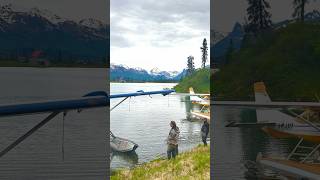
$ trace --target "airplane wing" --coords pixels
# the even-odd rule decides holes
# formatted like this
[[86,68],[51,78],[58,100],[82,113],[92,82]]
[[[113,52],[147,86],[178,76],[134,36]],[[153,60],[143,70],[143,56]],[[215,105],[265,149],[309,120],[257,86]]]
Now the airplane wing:
[[162,94],[164,96],[168,95],[176,91],[172,90],[166,90],[154,91],[150,91],[146,92],[142,90],[132,93],[130,93],[118,94],[110,95],[110,99],[115,98],[124,98],[129,97],[142,96],[147,95]]
[[177,93],[174,95],[186,96],[190,96],[190,101],[193,103],[199,104],[201,105],[208,106],[210,105],[209,101],[210,97],[210,94],[195,94],[195,93],[192,87],[189,88],[189,93]]
[[192,94],[188,93],[174,93],[169,95],[173,95],[188,96],[206,96],[210,97],[210,94],[202,93],[196,93]]
[[271,99],[268,94],[266,90],[266,88],[263,82],[255,82],[254,85],[255,101],[217,101],[211,100],[211,105],[216,106],[226,106],[247,107],[253,107],[257,108],[274,109],[279,108],[277,109],[290,108],[305,108],[316,109],[320,109],[320,102],[279,102],[271,101]]
[[84,97],[76,99],[57,100],[53,101],[36,102],[30,103],[17,104],[5,105],[1,105],[0,108],[0,117],[3,116],[14,116],[18,115],[35,114],[40,113],[57,112],[61,112],[71,110],[85,109],[87,108],[102,107],[107,106],[109,103],[109,98],[104,96],[98,96],[96,97]]
[[92,92],[81,97],[76,99],[69,99],[48,101],[27,103],[20,104],[0,105],[0,117],[7,116],[13,116],[31,114],[43,113],[47,113],[51,112],[48,116],[33,127],[24,134],[18,138],[0,152],[0,157],[5,155],[31,135],[39,129],[49,122],[55,117],[61,113],[65,113],[66,111],[84,109],[92,108],[105,107],[110,105],[110,99],[115,98],[126,98],[134,96],[142,96],[147,95],[158,94],[167,95],[175,91],[172,90],[163,90],[161,91],[150,91],[148,92],[140,91],[133,93],[109,95],[105,92],[101,91]]
[[132,93],[120,94],[109,95],[102,91],[92,92],[87,94],[82,97],[75,99],[54,100],[48,101],[36,102],[16,104],[0,105],[0,116],[12,116],[30,114],[42,113],[55,112],[62,112],[72,110],[87,109],[92,108],[96,108],[108,106],[110,103],[110,99],[117,98],[123,98],[137,96],[141,96],[157,94],[167,95],[173,92],[173,90],[163,90],[159,91],[147,91],[149,92],[140,91]]
[[311,109],[320,109],[320,103],[318,102],[252,102],[232,101],[213,101],[212,103],[211,101],[211,106],[228,106],[244,108],[252,108],[257,110],[257,122],[263,123],[264,122],[287,123],[302,124],[296,119],[302,120],[303,122],[308,124],[317,130],[320,131],[320,129],[317,125],[313,123],[301,116],[297,114],[292,111],[289,111],[295,116],[290,116],[286,114],[276,110],[274,109],[281,109],[298,108],[306,109],[304,108]]
[[320,102],[273,102],[275,101],[269,102],[264,102],[246,101],[211,101],[210,105],[211,104],[213,106],[228,106],[241,107],[245,107],[264,108],[268,109],[272,108],[276,108],[280,109],[285,108],[305,108],[320,109]]
[[[272,123],[282,123],[289,124],[289,123],[297,125],[302,124],[298,119],[311,126],[319,131],[319,127],[311,122],[307,119],[300,115],[293,112],[289,109],[295,108],[300,109],[316,109],[320,110],[320,102],[276,102],[272,101],[267,92],[265,86],[263,82],[256,82],[254,85],[255,101],[212,101],[210,102],[212,106],[228,106],[244,108],[251,108],[256,109],[257,119],[257,124]],[[276,109],[287,109],[293,116],[289,115]]]

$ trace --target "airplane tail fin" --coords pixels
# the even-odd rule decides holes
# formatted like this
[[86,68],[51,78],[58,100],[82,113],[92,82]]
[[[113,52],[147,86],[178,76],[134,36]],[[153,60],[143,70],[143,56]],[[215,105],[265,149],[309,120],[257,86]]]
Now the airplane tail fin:
[[[279,123],[295,123],[294,118],[278,110],[272,109],[264,110],[258,109],[256,110],[257,118],[257,122],[260,123],[270,122]],[[259,102],[262,103],[271,102],[271,100],[266,90],[265,84],[262,82],[255,82],[254,85],[255,101],[259,103]]]
[[271,102],[271,100],[266,90],[265,84],[262,82],[257,82],[255,83],[254,84],[255,101],[257,102]]
[[194,103],[203,101],[204,100],[200,98],[196,95],[194,95],[195,93],[192,87],[189,88],[189,93],[191,94],[190,99],[191,102]]
[[189,88],[189,93],[191,94],[195,94],[194,91],[192,87]]

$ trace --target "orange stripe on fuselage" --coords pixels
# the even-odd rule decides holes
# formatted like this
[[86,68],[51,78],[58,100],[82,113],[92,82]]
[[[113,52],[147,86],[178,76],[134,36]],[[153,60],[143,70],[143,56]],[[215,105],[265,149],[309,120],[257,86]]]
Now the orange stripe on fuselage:
[[320,134],[318,135],[309,135],[301,134],[291,133],[283,131],[281,131],[271,127],[263,127],[262,130],[273,137],[278,138],[302,138],[307,141],[315,143],[320,144]]

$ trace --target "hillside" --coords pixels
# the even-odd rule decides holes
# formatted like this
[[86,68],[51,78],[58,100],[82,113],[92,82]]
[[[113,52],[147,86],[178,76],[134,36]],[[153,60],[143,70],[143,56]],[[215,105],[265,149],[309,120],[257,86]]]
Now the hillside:
[[216,73],[212,78],[213,84],[213,92],[216,98],[233,100],[242,99],[248,100],[253,98],[253,83],[257,81],[264,81],[267,87],[268,92],[273,100],[294,100],[313,101],[317,100],[316,96],[320,96],[320,42],[320,23],[310,23],[302,24],[296,23],[292,23],[283,28],[278,29],[273,32],[266,33],[257,38],[256,43],[251,43],[245,42],[241,50],[232,54],[229,63],[220,69],[220,72]]
[[155,68],[148,72],[147,70],[140,68],[133,68],[122,65],[111,64],[110,69],[110,80],[114,82],[178,82],[184,75],[185,77],[185,70],[181,71],[182,72],[174,71],[162,71],[157,68]]
[[210,69],[208,68],[204,68],[206,69],[199,69],[191,75],[184,78],[179,82],[180,83],[173,88],[177,91],[176,92],[184,93],[188,93],[189,91],[189,87],[193,87],[195,92],[198,93],[209,93],[210,91]]

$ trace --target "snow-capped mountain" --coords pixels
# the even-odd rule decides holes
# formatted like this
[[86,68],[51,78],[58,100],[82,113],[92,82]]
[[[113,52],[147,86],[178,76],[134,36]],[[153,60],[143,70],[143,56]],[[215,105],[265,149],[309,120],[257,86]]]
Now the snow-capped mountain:
[[105,28],[106,25],[100,21],[92,18],[87,18],[89,19],[84,19],[79,21],[79,24],[90,28],[97,29],[101,29]]
[[144,69],[140,68],[131,68],[127,66],[123,65],[121,65],[111,64],[110,68],[111,80],[114,81],[144,82],[151,81],[178,81],[183,77],[186,75],[185,70],[181,71],[183,72],[173,71],[168,72],[166,71],[162,71],[157,68],[154,68],[148,72]]
[[168,71],[168,72],[170,75],[170,77],[175,77],[181,73],[182,72],[174,71]]
[[98,20],[90,18],[77,21],[61,17],[49,11],[36,8],[28,9],[20,9],[9,4],[7,5],[0,6],[0,36],[1,40],[0,49],[0,59],[4,59],[8,57],[12,59],[22,58],[29,59],[33,51],[38,50],[43,52],[44,57],[52,62],[57,62],[61,63],[75,61],[79,61],[89,63],[97,62],[101,63],[105,63],[106,52],[109,53],[107,45],[108,37],[108,28],[106,24]]
[[320,12],[316,10],[314,10],[306,14],[305,15],[305,20],[310,21],[320,21]]
[[172,78],[176,77],[179,73],[178,71],[162,71],[158,68],[156,67],[150,70],[150,74],[156,76],[163,76],[169,79]]
[[[57,15],[50,11],[46,9],[40,9],[36,7],[29,9],[25,9],[19,8],[11,4],[7,4],[2,6],[0,4],[0,18],[4,20],[6,20],[7,23],[11,23],[16,22],[12,20],[14,19],[17,14],[23,15],[27,15],[35,17],[41,17],[47,20],[51,23],[56,24],[67,21],[71,20]],[[106,28],[106,24],[99,20],[91,18],[87,18],[79,21],[78,24],[84,26],[96,29]]]
[[61,17],[47,10],[41,10],[37,8],[31,8],[33,9],[29,9],[31,10],[26,13],[30,13],[31,15],[38,16],[45,18],[51,22],[51,23],[55,24],[66,21],[67,19]]
[[156,67],[152,69],[151,68],[150,73],[156,75],[158,75],[162,72]]

